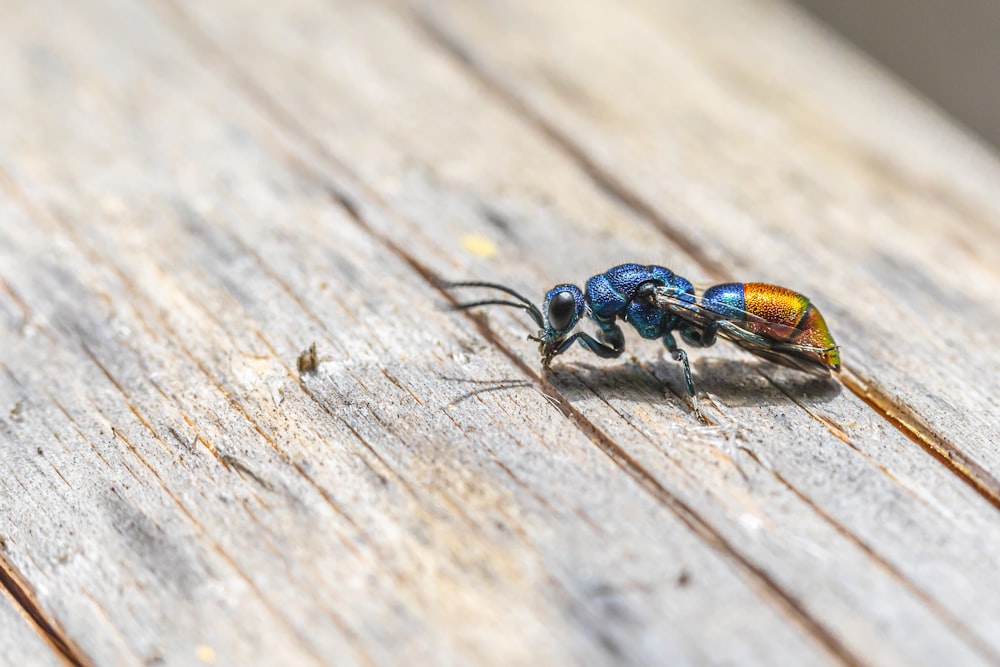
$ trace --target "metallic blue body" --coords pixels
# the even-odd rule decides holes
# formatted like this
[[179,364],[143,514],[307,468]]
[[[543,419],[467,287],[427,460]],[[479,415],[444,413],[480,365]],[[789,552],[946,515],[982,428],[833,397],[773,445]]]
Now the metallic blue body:
[[679,300],[694,303],[695,297],[692,284],[684,278],[663,267],[632,264],[622,264],[587,280],[584,298],[589,308],[591,317],[606,335],[615,327],[615,320],[619,318],[631,323],[642,337],[648,339],[658,339],[679,328],[683,322],[678,316],[662,308],[657,308],[647,300],[636,300],[636,293],[641,285],[652,283],[657,286],[671,288]]
[[744,283],[725,283],[709,287],[702,296],[701,305],[706,308],[726,318],[735,321],[743,321],[746,317]]

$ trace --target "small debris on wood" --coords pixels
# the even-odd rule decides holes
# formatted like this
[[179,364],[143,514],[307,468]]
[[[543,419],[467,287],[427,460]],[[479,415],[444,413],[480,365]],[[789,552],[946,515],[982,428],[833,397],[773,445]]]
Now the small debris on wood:
[[300,375],[315,373],[319,364],[319,360],[317,355],[316,344],[312,343],[308,349],[299,354],[297,361],[297,367]]

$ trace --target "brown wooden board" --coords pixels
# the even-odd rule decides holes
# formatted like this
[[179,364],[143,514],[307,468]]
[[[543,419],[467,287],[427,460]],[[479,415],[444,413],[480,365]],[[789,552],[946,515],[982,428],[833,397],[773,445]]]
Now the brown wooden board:
[[[995,280],[995,221],[984,212],[980,245],[936,212],[891,225],[893,244],[861,223],[844,222],[833,193],[797,171],[828,160],[838,181],[860,189],[879,186],[868,153],[923,174],[936,150],[951,160],[950,201],[988,211],[995,159],[784,5],[726,2],[715,11],[684,3],[644,7],[434,3],[423,7],[363,2],[191,3],[91,1],[65,6],[44,2],[4,10],[0,90],[13,123],[0,124],[0,400],[3,560],[36,605],[36,629],[76,664],[623,664],[994,664],[1000,662],[1000,607],[994,563],[1000,544],[987,414],[949,431],[955,409],[987,409],[992,377],[965,366],[990,330],[950,329],[942,338],[960,358],[913,363],[906,345],[942,319],[949,280]],[[620,261],[661,262],[694,279],[762,278],[807,291],[827,314],[849,362],[848,388],[761,363],[725,345],[691,355],[711,425],[700,425],[685,402],[679,370],[657,344],[629,338],[631,358],[605,363],[573,350],[543,376],[524,319],[511,312],[453,313],[434,277],[492,279],[537,296],[557,281],[578,282]],[[829,79],[798,103],[824,108],[855,81],[884,93],[904,129],[875,132],[876,119],[844,141],[766,153],[754,133],[802,118],[785,96],[801,64],[777,65],[805,44]],[[695,29],[711,20],[759,50],[777,102],[714,107],[744,90],[712,68],[743,65],[736,47]],[[921,207],[927,192],[897,182],[889,197],[850,200],[870,220]],[[944,292],[901,296],[891,312],[908,326],[886,341],[886,322],[859,286],[884,293],[933,280]],[[839,240],[817,244],[818,227],[794,223],[805,192],[822,207]],[[956,307],[996,322],[984,282]],[[967,259],[960,275],[942,276],[950,261],[924,262],[934,246]],[[840,110],[811,116],[817,135],[839,132]],[[757,187],[769,171],[801,179],[802,189]],[[628,61],[647,69],[643,86],[626,91]],[[950,397],[954,381],[971,391],[935,412],[928,401]],[[655,114],[669,79],[677,114]],[[944,441],[960,456],[949,463],[933,456]],[[939,342],[923,340],[913,352],[940,352]],[[301,366],[299,356],[315,343],[315,362]],[[691,145],[667,151],[673,131]]]

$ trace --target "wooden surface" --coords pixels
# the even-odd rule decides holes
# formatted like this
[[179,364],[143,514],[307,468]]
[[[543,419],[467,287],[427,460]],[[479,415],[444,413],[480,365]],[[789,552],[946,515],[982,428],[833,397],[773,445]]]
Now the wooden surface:
[[0,643],[0,664],[9,665],[36,665],[48,667],[57,667],[62,664],[58,648],[49,645],[44,632],[40,632],[32,619],[23,615],[17,602],[4,595],[0,599],[0,635],[3,639]]
[[[10,664],[136,665],[511,664],[1000,665],[1000,337],[1000,161],[800,13],[772,0],[598,2],[297,0],[282,3],[92,0],[68,4],[44,0],[0,9],[3,122],[0,126],[0,583],[0,659]],[[453,314],[433,277],[494,279],[536,296],[556,282],[578,282],[623,260],[664,263],[695,281],[764,280],[796,287],[819,304],[843,349],[843,381],[822,382],[757,361],[725,344],[691,354],[710,425],[700,425],[684,401],[679,370],[658,345],[629,337],[630,358],[605,363],[574,350],[542,376],[525,319],[508,312]],[[297,359],[315,342],[318,366],[300,374]]]

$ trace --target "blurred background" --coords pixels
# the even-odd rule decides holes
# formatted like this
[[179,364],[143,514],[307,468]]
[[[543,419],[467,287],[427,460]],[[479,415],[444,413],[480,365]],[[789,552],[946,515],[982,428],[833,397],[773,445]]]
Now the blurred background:
[[1000,148],[1000,4],[1000,0],[795,0],[802,6],[894,71],[920,92],[994,145]]

